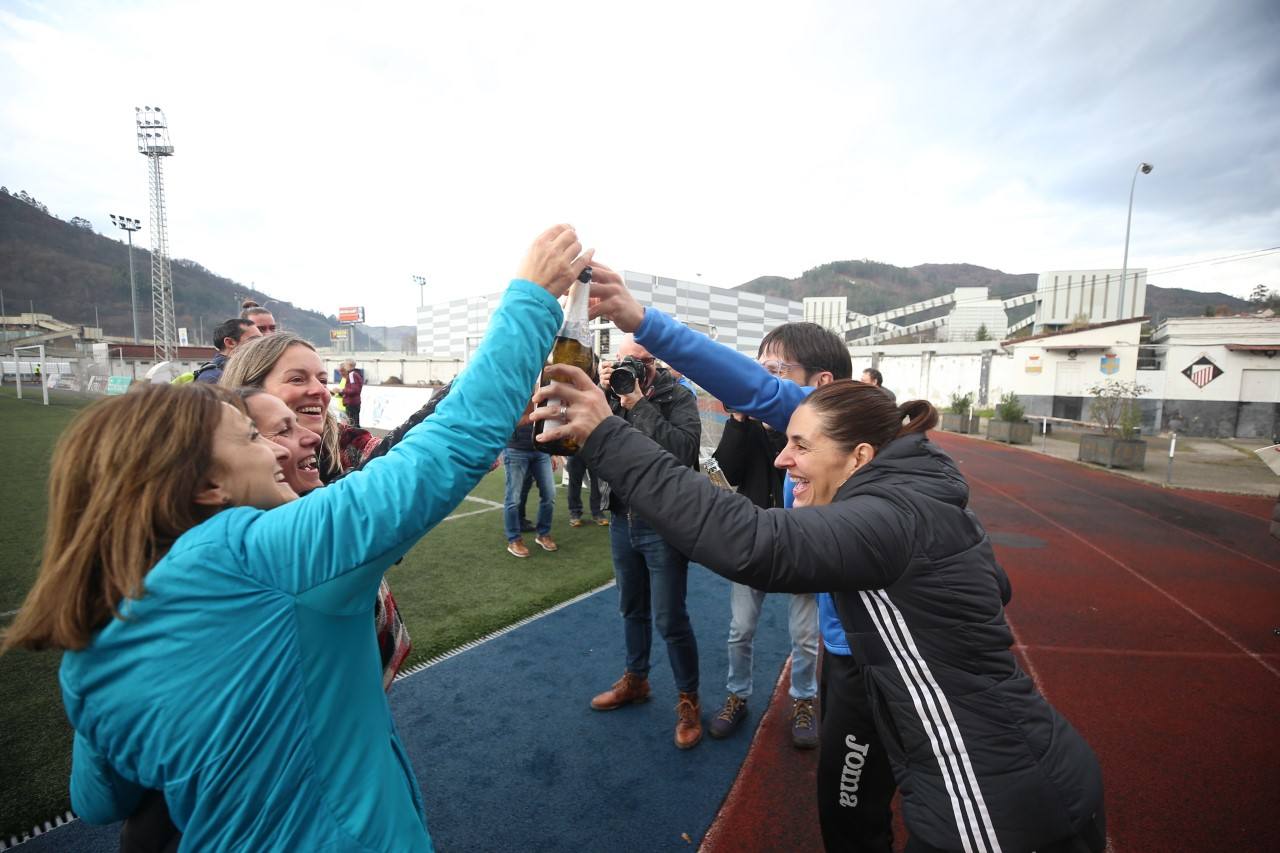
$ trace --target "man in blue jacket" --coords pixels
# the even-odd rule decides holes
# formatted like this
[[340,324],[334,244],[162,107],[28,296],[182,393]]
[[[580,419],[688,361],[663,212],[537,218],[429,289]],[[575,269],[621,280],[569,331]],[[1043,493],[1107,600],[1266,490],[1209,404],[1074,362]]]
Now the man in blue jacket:
[[[892,851],[892,816],[890,806],[896,786],[863,686],[863,674],[854,660],[831,595],[822,592],[817,596],[824,651],[820,688],[823,709],[840,704],[849,711],[839,715],[824,713],[821,720],[818,790],[819,815],[826,850],[888,851]],[[607,316],[621,331],[633,333],[636,341],[719,399],[727,409],[755,417],[773,429],[785,432],[792,413],[814,389],[772,374],[766,367],[726,346],[722,346],[659,311],[644,308],[626,289],[621,276],[599,263],[593,264],[593,293],[602,298],[591,310],[592,317]],[[790,480],[786,481],[784,506],[791,507]],[[842,701],[830,701],[837,691]]]
[[[727,423],[715,456],[730,483],[760,507],[785,507],[788,493],[784,473],[773,464],[785,440],[785,435],[736,410]],[[772,375],[812,389],[839,379],[852,378],[849,352],[840,337],[815,323],[786,323],[770,331],[760,343],[757,361]],[[818,610],[814,593],[789,594],[789,631],[792,643],[790,696],[793,701],[791,735],[793,745],[801,749],[815,748],[819,742],[814,703],[817,693]],[[727,737],[747,717],[747,703],[752,691],[753,640],[766,593],[734,582],[731,591],[731,618],[728,643],[727,697],[722,711],[712,720],[709,730],[712,737]]]

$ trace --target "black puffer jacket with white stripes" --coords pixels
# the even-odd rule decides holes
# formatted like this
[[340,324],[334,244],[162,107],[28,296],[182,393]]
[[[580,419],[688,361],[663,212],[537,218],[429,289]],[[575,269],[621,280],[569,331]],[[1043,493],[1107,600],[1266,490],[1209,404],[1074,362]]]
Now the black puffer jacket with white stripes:
[[919,433],[894,440],[842,485],[829,506],[761,510],[744,497],[718,489],[617,419],[609,418],[595,430],[583,448],[586,462],[676,549],[731,580],[770,592],[832,592],[856,660],[866,668],[872,704],[901,791],[904,822],[914,837],[945,850],[1024,853],[1077,834],[1096,835],[1102,824],[1102,783],[1099,763],[1087,743],[1040,694],[1011,651],[1012,635],[1003,613],[1009,585],[983,528],[968,507],[968,487],[951,459]]

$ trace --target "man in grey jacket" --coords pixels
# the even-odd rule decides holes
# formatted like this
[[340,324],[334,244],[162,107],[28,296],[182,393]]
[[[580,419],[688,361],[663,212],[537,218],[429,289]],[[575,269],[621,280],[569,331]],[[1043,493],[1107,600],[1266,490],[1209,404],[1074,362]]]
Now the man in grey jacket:
[[[604,712],[649,699],[648,670],[654,622],[667,645],[668,656],[679,695],[674,744],[683,750],[695,746],[703,736],[700,715],[698,649],[686,606],[688,558],[668,544],[653,528],[632,513],[618,495],[610,495],[612,557],[624,624],[626,664],[623,676],[608,690],[592,698],[591,707]],[[601,385],[609,394],[612,410],[633,428],[651,438],[683,464],[692,467],[695,463],[702,430],[695,397],[676,384],[667,370],[657,368],[654,357],[630,337],[619,347],[618,356],[638,359],[645,369],[631,390],[621,394],[610,387],[613,365],[601,365]]]

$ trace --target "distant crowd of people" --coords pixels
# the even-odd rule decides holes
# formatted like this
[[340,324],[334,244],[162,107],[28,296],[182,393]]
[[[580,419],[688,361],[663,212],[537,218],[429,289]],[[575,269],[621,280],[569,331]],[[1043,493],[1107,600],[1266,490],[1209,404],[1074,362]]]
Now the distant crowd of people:
[[[608,527],[622,626],[622,677],[586,702],[611,713],[649,699],[653,628],[665,643],[677,693],[674,744],[685,750],[700,744],[704,730],[697,640],[686,603],[689,567],[732,580],[725,699],[711,711],[707,731],[717,739],[740,731],[753,695],[753,644],[766,594],[787,594],[792,659],[790,740],[799,749],[818,749],[816,796],[821,833],[827,850],[893,850],[892,799],[899,794],[908,851],[1099,852],[1106,846],[1101,771],[1092,750],[1017,664],[1004,608],[1012,593],[954,462],[927,437],[939,417],[928,401],[896,402],[873,367],[856,379],[841,338],[812,323],[787,323],[767,334],[753,360],[636,301],[622,280],[562,224],[534,240],[468,367],[401,426],[380,439],[359,426],[361,374],[350,360],[340,369],[346,418],[329,408],[336,387],[316,349],[255,304],[215,329],[216,356],[184,385],[147,385],[88,407],[62,435],[52,460],[46,537],[39,577],[3,639],[3,648],[63,649],[59,684],[75,735],[70,788],[74,810],[89,823],[124,821],[121,849],[431,850],[423,799],[385,697],[411,643],[384,575],[419,539],[455,508],[501,456],[506,475],[503,524],[509,554],[529,557],[523,534],[552,553],[553,461],[543,447],[570,438],[570,526]],[[565,364],[544,364],[564,315],[559,301],[590,264],[592,311],[628,335],[615,362],[600,364],[597,377]],[[733,488],[722,488],[698,470],[701,423],[690,380],[731,412],[713,457]],[[531,483],[540,489],[535,522],[521,510]]]

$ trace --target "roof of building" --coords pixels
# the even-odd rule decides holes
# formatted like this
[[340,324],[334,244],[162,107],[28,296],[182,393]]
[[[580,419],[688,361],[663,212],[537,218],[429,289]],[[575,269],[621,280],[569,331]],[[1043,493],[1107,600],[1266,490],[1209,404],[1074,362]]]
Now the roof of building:
[[1230,351],[1258,352],[1273,353],[1280,351],[1280,341],[1273,343],[1251,344],[1229,343],[1225,345],[1226,349]]
[[1002,347],[1009,344],[1019,344],[1053,337],[1090,331],[1105,328],[1136,323],[1146,322],[1149,318],[1148,316],[1137,317],[1110,321],[1102,323],[1093,324],[1034,335],[1028,337],[1008,339],[1001,342]]

